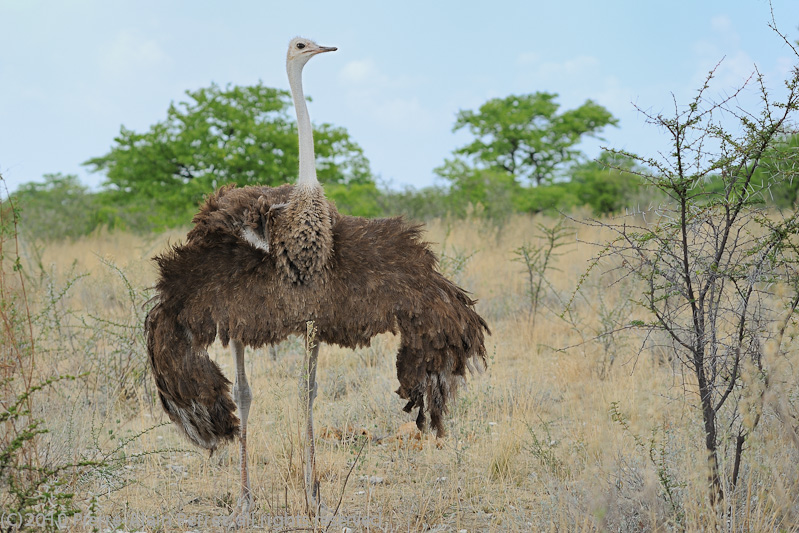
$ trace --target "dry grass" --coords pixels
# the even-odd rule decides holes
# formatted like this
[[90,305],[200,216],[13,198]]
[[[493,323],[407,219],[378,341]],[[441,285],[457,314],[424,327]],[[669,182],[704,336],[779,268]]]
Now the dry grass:
[[[602,316],[624,305],[627,287],[591,278],[578,298],[572,322],[557,317],[597,249],[587,244],[605,239],[596,229],[582,227],[548,276],[555,290],[547,292],[534,331],[530,326],[525,274],[510,252],[536,236],[535,224],[552,220],[516,217],[499,230],[478,222],[431,223],[428,238],[449,259],[450,273],[480,300],[479,309],[491,325],[488,372],[471,380],[448,416],[449,436],[439,443],[412,435],[393,438],[410,419],[394,391],[397,387],[393,357],[397,339],[379,336],[370,348],[354,351],[322,346],[318,373],[317,428],[329,428],[317,446],[323,498],[333,506],[341,495],[340,518],[368,520],[372,531],[549,530],[571,531],[706,530],[725,527],[735,531],[799,530],[799,448],[791,439],[790,410],[797,402],[799,349],[786,360],[768,362],[781,372],[745,453],[741,486],[726,502],[734,509],[728,523],[720,523],[707,498],[703,437],[694,398],[683,391],[692,384],[662,354],[638,353],[639,334],[630,331],[608,343],[593,339],[602,329]],[[106,454],[113,466],[72,479],[78,505],[100,517],[157,518],[178,520],[180,513],[210,521],[227,516],[238,495],[238,448],[232,445],[209,458],[180,439],[155,401],[140,336],[142,307],[156,274],[148,258],[182,236],[179,232],[147,239],[117,232],[28,250],[26,260],[36,310],[52,308],[39,344],[40,372],[90,372],[84,379],[59,385],[37,401],[52,433],[41,437],[54,460]],[[256,501],[256,520],[302,517],[304,506],[298,432],[297,371],[302,351],[298,340],[282,344],[274,361],[266,350],[248,350],[248,374],[255,394],[249,424],[251,473]],[[232,356],[217,344],[209,351],[230,377],[234,373]],[[205,527],[174,522],[141,529],[170,531],[201,530]],[[624,424],[612,420],[611,407],[623,416]],[[664,475],[673,488],[671,500],[664,489]],[[72,523],[75,529],[91,529],[91,523]]]

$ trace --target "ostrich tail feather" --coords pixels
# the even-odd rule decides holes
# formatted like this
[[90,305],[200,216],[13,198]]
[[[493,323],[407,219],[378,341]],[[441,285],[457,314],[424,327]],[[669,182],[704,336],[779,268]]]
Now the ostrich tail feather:
[[480,373],[486,369],[485,335],[490,335],[490,330],[486,322],[474,309],[475,302],[463,290],[437,273],[429,277],[428,284],[422,292],[428,300],[416,309],[416,314],[402,316],[398,321],[403,336],[397,359],[397,371],[400,387],[397,391],[401,398],[409,400],[403,409],[409,413],[414,407],[419,409],[416,422],[418,428],[424,432],[428,423],[439,438],[445,435],[443,416],[456,396],[459,388],[464,385],[467,372]]
[[148,314],[145,325],[147,338],[147,346],[151,367],[163,409],[176,426],[191,442],[200,447],[214,451],[219,445],[235,438],[239,428],[239,420],[234,413],[236,406],[230,395],[230,381],[224,376],[216,363],[209,358],[205,349],[193,346],[190,332],[178,322],[176,313],[159,301]]

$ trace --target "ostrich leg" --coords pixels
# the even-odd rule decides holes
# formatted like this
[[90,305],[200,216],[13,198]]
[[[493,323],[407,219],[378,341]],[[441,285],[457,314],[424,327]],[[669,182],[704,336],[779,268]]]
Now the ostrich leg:
[[304,480],[308,510],[312,515],[316,515],[322,505],[319,496],[319,483],[317,477],[315,461],[315,440],[313,422],[313,405],[317,392],[316,374],[319,346],[315,339],[316,329],[313,320],[306,322],[305,356],[300,381],[301,408],[305,409],[304,448]]
[[252,497],[249,483],[246,440],[247,430],[247,421],[252,398],[252,394],[246,376],[244,361],[244,345],[240,340],[232,339],[231,344],[236,363],[236,377],[233,392],[234,398],[238,408],[240,420],[240,439],[241,495],[237,510],[246,515],[250,510],[252,502]]

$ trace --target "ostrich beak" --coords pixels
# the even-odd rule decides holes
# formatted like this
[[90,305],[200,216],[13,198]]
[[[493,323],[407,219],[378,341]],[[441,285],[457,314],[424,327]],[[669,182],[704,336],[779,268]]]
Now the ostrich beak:
[[328,52],[336,51],[338,47],[327,47],[321,46],[316,50],[314,51],[314,55],[321,53]]

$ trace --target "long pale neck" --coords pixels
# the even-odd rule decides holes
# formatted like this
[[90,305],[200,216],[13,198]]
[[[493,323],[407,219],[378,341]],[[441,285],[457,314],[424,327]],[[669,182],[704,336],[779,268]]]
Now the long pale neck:
[[319,184],[316,173],[313,135],[312,128],[302,87],[302,67],[298,68],[290,68],[288,72],[289,82],[297,117],[299,144],[299,175],[297,184],[311,186]]

